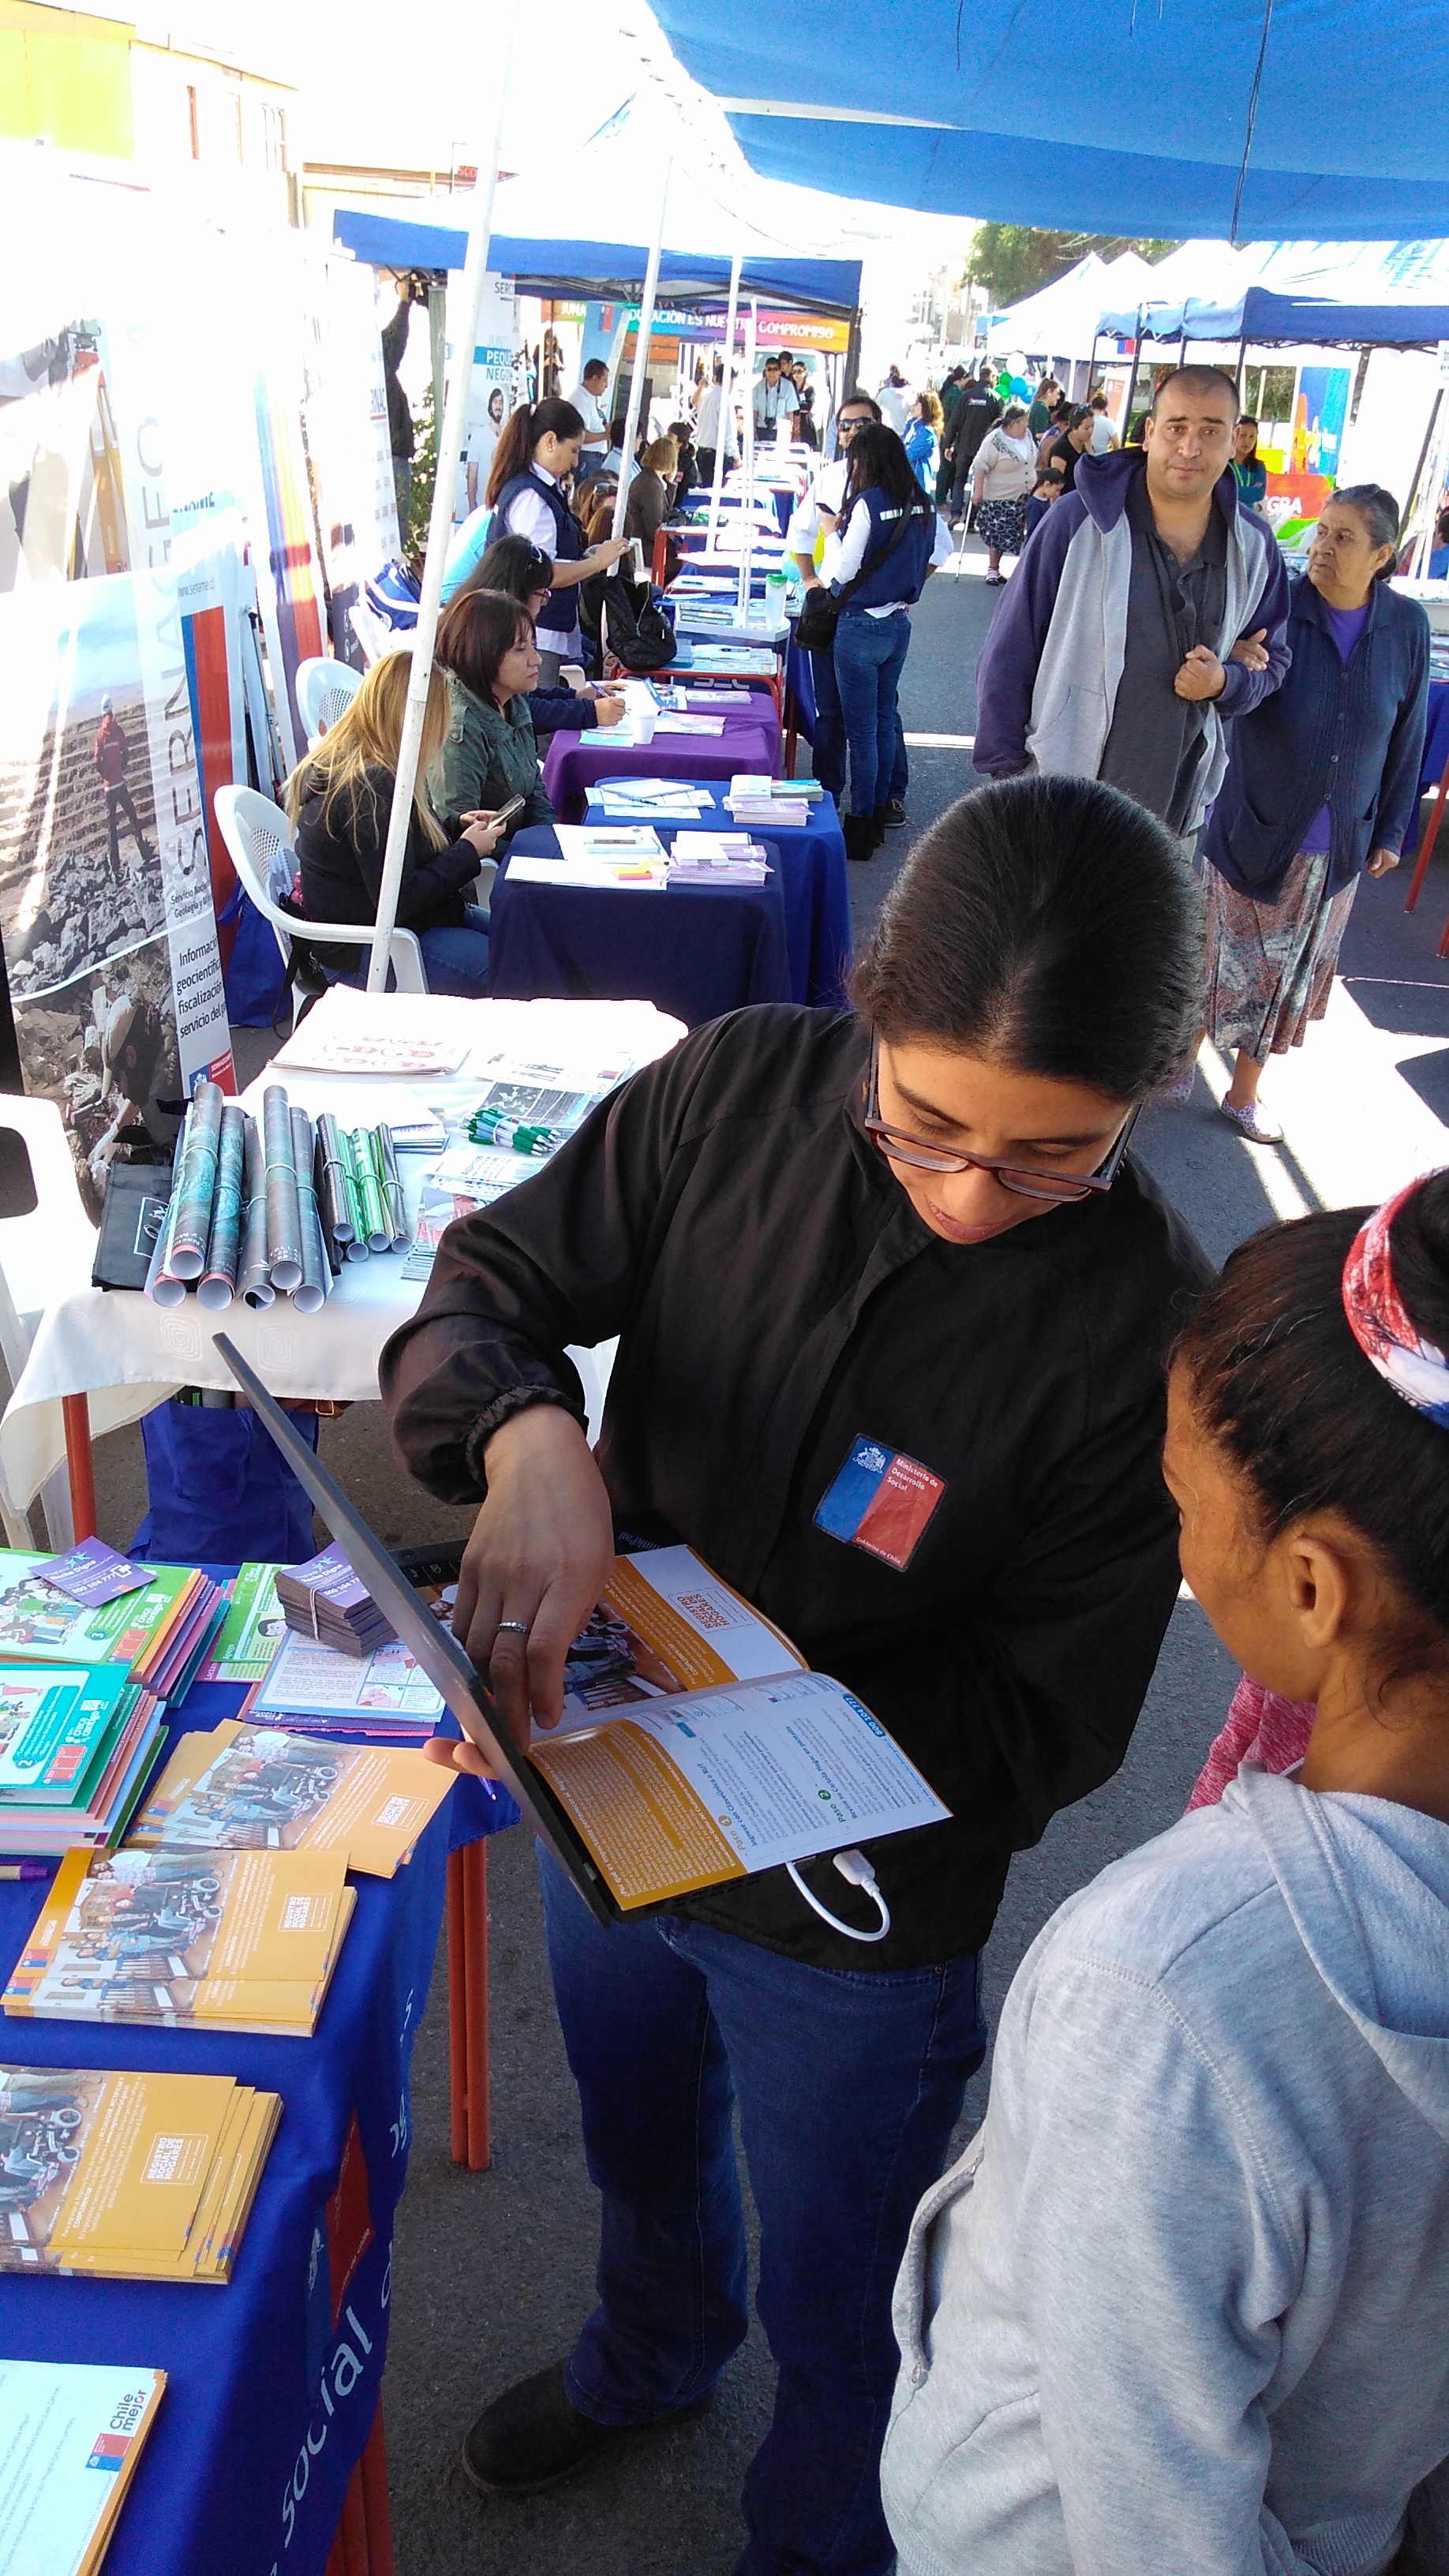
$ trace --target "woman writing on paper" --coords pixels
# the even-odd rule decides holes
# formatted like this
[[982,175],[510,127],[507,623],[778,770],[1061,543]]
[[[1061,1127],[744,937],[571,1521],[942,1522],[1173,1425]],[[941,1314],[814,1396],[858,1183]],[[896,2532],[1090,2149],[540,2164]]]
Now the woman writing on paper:
[[466,810],[487,800],[491,812],[519,798],[522,804],[504,828],[502,847],[523,827],[557,820],[539,773],[529,694],[537,684],[540,661],[531,617],[517,600],[496,592],[476,591],[454,602],[438,623],[436,663],[447,676],[448,719],[438,757],[436,798],[445,811]]
[[494,533],[525,536],[553,560],[551,595],[538,625],[540,673],[544,686],[555,686],[561,662],[579,659],[582,643],[576,594],[578,583],[606,569],[626,551],[626,540],[608,538],[588,548],[560,487],[577,468],[587,426],[574,406],[556,397],[515,411],[500,437],[489,474],[486,499],[494,514]]
[[[565,1652],[596,1602],[613,1554],[613,1522],[672,1530],[881,1719],[951,1811],[951,1820],[870,1847],[891,1925],[824,1860],[805,1865],[809,1902],[779,1869],[681,1899],[667,1917],[601,1931],[550,1863],[544,1867],[551,1968],[605,2215],[599,2304],[570,2355],[489,2405],[466,2441],[467,2475],[488,2492],[527,2493],[704,2398],[746,2333],[747,2264],[730,2117],[736,2099],[763,2233],[759,2303],[780,2372],[773,2428],[746,2481],[747,2569],[885,2574],[891,2558],[875,2477],[896,2361],[887,2302],[912,2209],[936,2174],[982,2047],[977,1968],[1013,1853],[1122,1760],[1177,1590],[1173,1514],[1160,1474],[1164,1350],[1203,1259],[1126,1149],[1135,1108],[1176,1074],[1193,1035],[1201,952],[1198,894],[1179,846],[1143,811],[1095,781],[1016,780],[962,799],[912,852],[859,966],[856,1011],[752,1008],[699,1031],[615,1093],[533,1179],[447,1233],[419,1311],[385,1349],[380,1378],[402,1458],[438,1496],[483,1502],[461,1575],[456,1623],[514,1730],[558,1718]],[[565,1348],[621,1335],[596,1459]]]
[[[372,666],[353,700],[287,781],[286,806],[296,837],[303,909],[313,920],[362,924],[376,917],[411,663],[407,649],[388,654]],[[431,991],[472,996],[487,991],[488,915],[466,899],[484,861],[492,858],[501,830],[475,800],[451,809],[456,821],[440,823],[423,790],[424,774],[441,750],[449,719],[448,686],[436,667],[431,677],[395,921],[418,936]],[[317,959],[330,980],[360,982],[364,965],[359,950],[320,947]]]
[[[504,593],[518,602],[535,622],[549,598],[554,569],[551,558],[526,538],[509,535],[497,538],[489,545],[468,581],[454,594],[458,601],[480,590]],[[528,707],[536,738],[561,730],[570,731],[617,723],[624,713],[624,700],[598,684],[578,682],[553,688],[535,687],[528,695]]]

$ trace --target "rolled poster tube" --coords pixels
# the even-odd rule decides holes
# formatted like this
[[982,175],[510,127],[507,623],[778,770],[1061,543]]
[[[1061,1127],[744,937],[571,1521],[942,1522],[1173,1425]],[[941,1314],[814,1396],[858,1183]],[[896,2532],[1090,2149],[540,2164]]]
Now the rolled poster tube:
[[244,1153],[245,1186],[245,1220],[238,1286],[242,1300],[253,1309],[263,1309],[273,1304],[275,1296],[268,1274],[266,1231],[266,1183],[264,1143],[256,1119],[247,1116]]
[[374,1131],[360,1126],[351,1137],[359,1190],[364,1210],[367,1246],[370,1253],[383,1253],[392,1249],[392,1230],[382,1191]]
[[263,1137],[265,1168],[266,1238],[268,1273],[273,1289],[290,1294],[303,1278],[301,1213],[297,1174],[294,1163],[289,1104],[284,1088],[273,1084],[263,1093]]
[[177,1172],[174,1196],[178,1202],[169,1265],[175,1275],[187,1281],[199,1279],[206,1265],[217,1176],[219,1137],[224,1096],[217,1084],[205,1080],[196,1087],[187,1123],[185,1147]]
[[368,1221],[357,1164],[354,1139],[346,1130],[338,1130],[338,1143],[348,1202],[350,1230],[346,1245],[346,1258],[354,1260],[366,1258],[368,1254]]
[[171,1249],[176,1219],[179,1211],[177,1186],[191,1115],[189,1107],[178,1135],[173,1164],[172,1194],[160,1226],[148,1269],[144,1292],[152,1301],[163,1307],[174,1307],[183,1302],[186,1294],[186,1282],[171,1268]]
[[294,1105],[290,1111],[294,1163],[299,1193],[301,1215],[302,1281],[292,1293],[294,1307],[304,1313],[316,1312],[324,1302],[330,1286],[330,1269],[323,1246],[314,1180],[314,1142],[311,1122],[306,1113]]
[[352,1240],[354,1230],[347,1188],[347,1169],[335,1116],[325,1111],[319,1114],[316,1124],[318,1197],[324,1225],[334,1244],[342,1248]]
[[404,1196],[396,1153],[390,1129],[385,1123],[375,1131],[381,1155],[384,1198],[392,1230],[393,1249],[401,1248],[409,1239]]
[[206,1265],[197,1287],[198,1301],[209,1310],[229,1308],[236,1291],[241,1245],[246,1117],[238,1102],[227,1101],[222,1110],[217,1162],[217,1179]]

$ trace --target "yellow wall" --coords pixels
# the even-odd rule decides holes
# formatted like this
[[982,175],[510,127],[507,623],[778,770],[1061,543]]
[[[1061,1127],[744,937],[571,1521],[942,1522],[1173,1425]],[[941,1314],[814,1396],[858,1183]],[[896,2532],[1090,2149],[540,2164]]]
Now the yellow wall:
[[133,150],[130,60],[133,27],[24,0],[0,0],[0,134],[25,141],[44,135],[63,148],[100,157],[130,158]]

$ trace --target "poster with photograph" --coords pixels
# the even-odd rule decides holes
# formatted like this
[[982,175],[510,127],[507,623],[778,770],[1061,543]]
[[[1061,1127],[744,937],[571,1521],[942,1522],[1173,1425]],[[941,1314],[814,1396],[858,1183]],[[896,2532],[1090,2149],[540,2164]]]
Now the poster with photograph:
[[[527,395],[517,294],[513,280],[491,272],[486,274],[473,354],[463,454],[459,465],[454,517],[459,522],[468,513],[468,466],[472,464],[477,505],[482,506],[494,451],[507,418]],[[450,369],[456,361],[457,335],[453,322],[462,302],[463,282],[460,276],[449,278],[447,362]]]

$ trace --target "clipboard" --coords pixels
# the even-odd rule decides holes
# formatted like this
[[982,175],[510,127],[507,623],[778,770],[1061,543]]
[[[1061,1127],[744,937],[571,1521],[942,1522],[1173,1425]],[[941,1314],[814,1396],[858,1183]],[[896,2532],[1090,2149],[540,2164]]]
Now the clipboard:
[[599,1923],[606,1926],[670,1909],[667,1905],[620,1908],[565,1807],[506,1727],[486,1682],[451,1631],[430,1614],[392,1556],[383,1547],[228,1337],[218,1332],[213,1343],[335,1537],[344,1544],[350,1563],[463,1729],[516,1800],[521,1810]]

